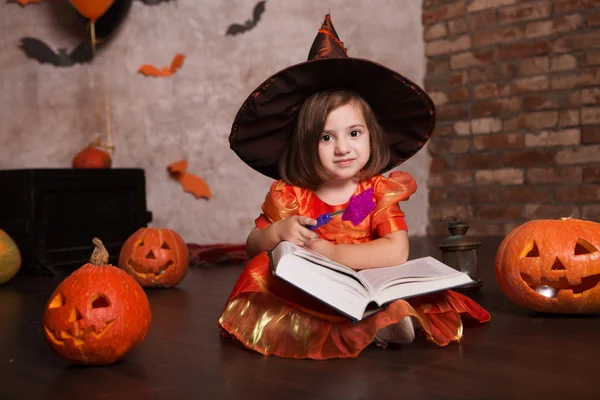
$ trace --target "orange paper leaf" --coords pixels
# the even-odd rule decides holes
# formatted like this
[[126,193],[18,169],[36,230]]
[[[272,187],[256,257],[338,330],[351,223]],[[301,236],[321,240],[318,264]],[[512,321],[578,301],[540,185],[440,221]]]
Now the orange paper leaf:
[[153,65],[147,64],[143,64],[137,71],[147,76],[160,77],[167,77],[172,75],[182,66],[185,59],[185,55],[181,54],[176,54],[173,58],[170,67],[164,66],[159,69]]
[[197,198],[203,197],[207,199],[211,199],[211,193],[208,184],[201,178],[193,174],[186,172],[188,165],[187,160],[183,160],[170,164],[167,169],[172,177],[180,182],[185,192],[191,193]]
[[29,4],[37,4],[41,3],[42,0],[13,0],[13,1],[18,3],[22,6],[25,6]]

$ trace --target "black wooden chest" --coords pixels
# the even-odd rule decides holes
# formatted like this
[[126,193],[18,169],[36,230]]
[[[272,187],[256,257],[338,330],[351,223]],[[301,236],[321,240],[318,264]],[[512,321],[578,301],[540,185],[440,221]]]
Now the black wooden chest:
[[19,273],[24,275],[59,274],[69,273],[88,261],[93,249],[92,238],[97,237],[102,240],[110,255],[111,264],[116,265],[121,247],[127,238],[138,229],[147,225],[152,219],[151,213],[147,210],[146,201],[145,175],[142,169],[24,169],[24,170],[0,170],[0,227],[15,241],[21,252],[23,263]]

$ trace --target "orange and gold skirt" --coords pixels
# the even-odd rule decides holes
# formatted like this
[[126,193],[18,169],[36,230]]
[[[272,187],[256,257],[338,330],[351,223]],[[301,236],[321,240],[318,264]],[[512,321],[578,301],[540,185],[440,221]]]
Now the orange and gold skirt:
[[400,322],[406,316],[416,317],[421,327],[420,331],[432,342],[442,347],[453,341],[459,342],[463,334],[462,315],[483,323],[490,320],[490,314],[470,298],[450,290],[417,297],[407,300],[398,300],[389,304],[386,309],[356,323],[272,274],[267,253],[263,252],[250,260],[240,275],[220,317],[219,324],[222,336],[235,338],[248,348],[265,355],[274,355],[287,358],[310,358],[320,360],[334,358],[355,358],[366,347],[373,342],[378,329]]

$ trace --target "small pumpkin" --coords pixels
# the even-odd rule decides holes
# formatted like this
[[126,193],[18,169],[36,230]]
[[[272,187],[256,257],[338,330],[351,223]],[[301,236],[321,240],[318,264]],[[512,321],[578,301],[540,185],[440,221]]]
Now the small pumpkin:
[[22,261],[20,252],[16,244],[10,236],[0,229],[0,285],[6,283],[16,275],[20,269]]
[[501,289],[509,299],[526,308],[540,312],[579,314],[600,313],[600,224],[591,221],[569,218],[554,220],[541,219],[527,222],[517,227],[505,237],[501,243],[496,256],[495,265],[496,278]]
[[108,264],[108,253],[99,239],[93,238],[95,247],[90,261],[75,271],[59,284],[46,305],[43,321],[44,335],[51,348],[61,357],[73,363],[97,365],[109,365],[119,360],[143,341],[147,335],[152,319],[149,301],[144,291],[136,281],[120,269]]
[[142,227],[129,237],[120,250],[119,267],[126,271],[144,287],[171,287],[180,283],[186,275],[189,264],[189,251],[184,241],[178,233],[170,229],[160,228]]
[[105,169],[111,168],[112,164],[112,159],[109,153],[103,150],[101,144],[98,142],[92,142],[90,145],[78,153],[74,158],[72,164],[72,168],[82,168]]

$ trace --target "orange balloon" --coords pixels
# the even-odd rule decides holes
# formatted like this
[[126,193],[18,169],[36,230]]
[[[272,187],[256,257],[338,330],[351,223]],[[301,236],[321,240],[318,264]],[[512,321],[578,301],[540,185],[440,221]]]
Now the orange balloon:
[[94,22],[107,11],[107,10],[112,4],[115,0],[69,0],[72,5],[77,9],[79,13]]

